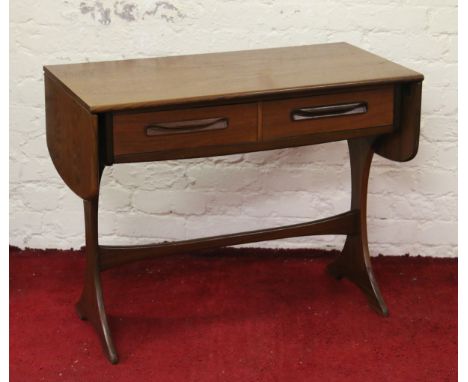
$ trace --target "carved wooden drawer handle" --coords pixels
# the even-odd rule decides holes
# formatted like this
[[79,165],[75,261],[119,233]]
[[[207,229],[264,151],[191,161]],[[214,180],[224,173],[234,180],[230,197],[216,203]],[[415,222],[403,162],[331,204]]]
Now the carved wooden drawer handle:
[[366,113],[368,108],[366,102],[356,102],[352,103],[333,105],[311,107],[307,107],[296,109],[291,112],[291,117],[293,121],[298,121],[303,120],[323,118],[328,117],[349,115]]
[[146,135],[149,136],[175,134],[195,132],[224,129],[228,127],[228,119],[223,117],[221,118],[211,118],[195,120],[181,121],[171,122],[152,124],[146,126]]

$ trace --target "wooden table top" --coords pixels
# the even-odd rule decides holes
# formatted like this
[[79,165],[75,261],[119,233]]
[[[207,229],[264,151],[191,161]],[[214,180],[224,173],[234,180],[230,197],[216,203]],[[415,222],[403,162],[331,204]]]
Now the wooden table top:
[[342,87],[412,81],[421,81],[424,77],[419,73],[346,43],[325,44],[279,48],[154,58],[44,66],[45,73],[59,81],[87,108],[92,112],[106,112],[192,102],[206,102],[223,99],[234,99],[253,96]]

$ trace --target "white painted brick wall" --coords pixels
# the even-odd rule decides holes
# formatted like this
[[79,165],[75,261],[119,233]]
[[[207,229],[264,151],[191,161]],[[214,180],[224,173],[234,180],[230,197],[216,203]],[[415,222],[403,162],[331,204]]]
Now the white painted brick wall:
[[[392,255],[457,256],[457,0],[369,0],[308,2],[301,0],[190,0],[142,1],[92,0],[22,0],[11,3],[10,244],[21,247],[52,248],[77,248],[84,245],[82,203],[60,180],[48,156],[45,139],[42,65],[88,61],[160,56],[341,41],[352,43],[424,73],[422,132],[419,155],[412,162],[401,164],[375,157],[369,188],[369,236],[372,252]],[[346,142],[224,157],[114,166],[104,172],[100,206],[100,235],[102,243],[135,243],[188,238],[300,222],[344,211],[348,208],[350,184]],[[342,248],[343,237],[314,237],[260,243],[265,246]]]

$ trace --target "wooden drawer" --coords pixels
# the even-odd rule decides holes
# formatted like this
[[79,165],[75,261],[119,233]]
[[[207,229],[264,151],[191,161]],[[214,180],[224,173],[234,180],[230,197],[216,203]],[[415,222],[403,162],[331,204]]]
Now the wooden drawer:
[[390,125],[393,123],[393,105],[394,89],[392,85],[374,90],[354,91],[273,101],[263,102],[263,127],[262,135],[264,141],[272,140],[294,136],[307,135],[325,132],[340,131]]
[[253,142],[257,141],[258,115],[257,103],[249,103],[207,107],[161,111],[117,113],[113,116],[113,146],[114,156],[151,152],[196,148],[208,146],[226,145]]

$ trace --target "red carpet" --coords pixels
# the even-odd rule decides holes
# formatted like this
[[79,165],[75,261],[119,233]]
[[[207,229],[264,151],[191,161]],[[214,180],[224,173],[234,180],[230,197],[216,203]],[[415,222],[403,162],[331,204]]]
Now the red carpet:
[[374,259],[375,272],[390,310],[390,317],[382,318],[371,310],[358,289],[345,280],[337,282],[325,273],[325,266],[333,255],[318,251],[278,251],[251,249],[225,249],[199,255],[169,257],[123,267],[104,273],[105,302],[121,363],[112,367],[104,357],[97,338],[88,323],[79,320],[74,311],[74,304],[80,294],[85,260],[81,252],[37,251],[19,251],[12,249],[10,255],[10,365],[11,381],[127,381],[199,381],[203,382],[296,381],[457,381],[457,260],[402,257],[379,257]]

